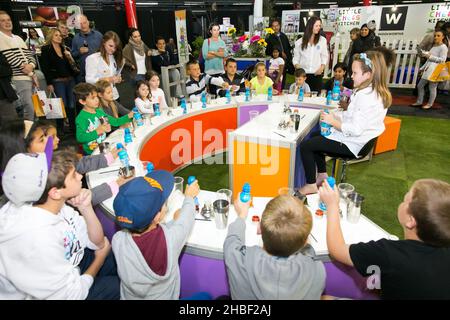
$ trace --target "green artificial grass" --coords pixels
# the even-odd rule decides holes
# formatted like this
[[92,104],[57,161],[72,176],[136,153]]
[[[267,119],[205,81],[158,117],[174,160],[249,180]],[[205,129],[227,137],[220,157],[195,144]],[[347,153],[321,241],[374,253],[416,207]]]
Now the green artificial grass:
[[[369,161],[348,165],[346,182],[350,183],[355,186],[356,191],[364,195],[365,199],[362,210],[365,215],[388,232],[403,238],[402,229],[397,220],[397,209],[407,191],[415,180],[423,178],[435,178],[450,182],[450,121],[445,119],[436,119],[406,116],[398,116],[402,121],[397,150],[376,155]],[[194,164],[177,173],[185,179],[191,175],[196,176],[202,189],[214,191],[223,188],[228,188],[228,165],[224,164],[207,165],[203,164]]]

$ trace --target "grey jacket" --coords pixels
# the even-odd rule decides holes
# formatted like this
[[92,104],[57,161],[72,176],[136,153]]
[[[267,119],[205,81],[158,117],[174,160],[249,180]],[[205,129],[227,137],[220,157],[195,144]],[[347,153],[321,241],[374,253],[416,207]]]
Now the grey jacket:
[[[107,167],[108,165],[107,160],[104,154],[100,154],[96,155],[85,156],[78,161],[76,168],[77,172],[84,175],[85,173]],[[92,200],[91,202],[93,206],[97,205],[107,199],[112,198],[112,191],[110,187],[107,183],[104,183],[91,189],[92,195]]]
[[180,291],[180,273],[178,261],[181,251],[185,244],[194,224],[195,206],[192,198],[186,197],[183,204],[179,218],[166,224],[160,224],[165,236],[167,248],[167,267],[166,274],[162,276],[156,274],[152,271],[132,237],[131,233],[125,230],[120,231],[115,234],[112,241],[112,247],[116,260],[118,273],[121,280],[121,299],[128,300],[148,299],[153,300],[158,299],[179,299]]
[[224,243],[224,257],[232,299],[241,300],[264,300],[295,299],[319,299],[325,287],[325,281],[326,275],[324,266],[322,262],[314,260],[310,253],[306,254],[299,252],[288,257],[284,258],[269,255],[263,248],[257,246],[245,247],[245,221],[239,217],[229,226],[227,236]]

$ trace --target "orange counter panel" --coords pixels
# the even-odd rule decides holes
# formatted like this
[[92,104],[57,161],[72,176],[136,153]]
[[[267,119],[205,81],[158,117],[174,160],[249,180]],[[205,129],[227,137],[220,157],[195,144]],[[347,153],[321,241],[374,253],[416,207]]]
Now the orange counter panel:
[[[273,197],[278,195],[278,189],[282,187],[287,187],[289,182],[290,154],[290,149],[271,146],[265,146],[261,150],[261,145],[251,142],[233,141],[233,160],[232,169],[233,193],[236,194],[241,191],[242,187],[245,182],[249,182],[251,186],[251,192],[252,196],[261,197]],[[262,174],[265,170],[272,171],[270,174]],[[260,157],[261,153],[271,160],[264,160],[266,157]],[[273,165],[273,169],[271,169],[270,161]],[[245,153],[245,157],[241,156]]]
[[[227,130],[233,130],[237,128],[237,108],[231,108],[207,112],[183,119],[162,129],[148,140],[141,149],[140,158],[141,161],[151,161],[156,168],[167,170],[172,172],[192,160],[198,159],[204,154],[210,152],[214,148],[216,152],[227,148]],[[211,143],[215,145],[220,145],[220,147],[215,148]],[[217,135],[222,137],[216,140]]]
[[401,120],[397,118],[386,116],[384,120],[385,127],[385,131],[379,136],[376,142],[373,154],[378,154],[384,152],[395,150],[397,147],[398,139],[400,131],[401,124]]

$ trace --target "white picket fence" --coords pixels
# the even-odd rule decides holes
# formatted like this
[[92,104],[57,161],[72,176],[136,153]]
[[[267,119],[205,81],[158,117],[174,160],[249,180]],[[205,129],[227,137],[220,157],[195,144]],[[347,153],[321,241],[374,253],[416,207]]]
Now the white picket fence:
[[[416,45],[421,42],[417,39],[413,40],[407,40],[396,37],[381,37],[381,43],[388,48],[393,49],[396,54],[396,60],[394,66],[389,69],[389,79],[388,86],[392,88],[415,88],[418,75],[418,71],[420,66],[420,57],[417,56]],[[342,37],[336,37],[334,43],[334,47],[332,59],[333,63],[326,66],[325,73],[326,77],[332,77],[333,75],[332,67],[338,62],[342,62],[344,58],[350,43],[350,39],[342,39]]]

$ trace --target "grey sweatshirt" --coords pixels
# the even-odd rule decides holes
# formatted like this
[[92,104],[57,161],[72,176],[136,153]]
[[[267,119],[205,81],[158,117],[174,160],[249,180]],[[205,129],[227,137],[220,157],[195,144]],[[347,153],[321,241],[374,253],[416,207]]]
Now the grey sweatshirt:
[[[78,161],[76,168],[77,172],[84,175],[85,173],[107,167],[108,165],[107,160],[104,154],[100,154],[96,155],[85,156]],[[91,202],[93,206],[98,204],[111,197],[112,197],[112,191],[110,187],[107,183],[104,183],[91,189],[92,195],[92,200]]]
[[112,243],[112,247],[116,260],[118,273],[121,280],[121,299],[126,300],[133,300],[144,299],[148,300],[173,299],[179,299],[180,289],[180,272],[178,262],[179,256],[193,227],[195,220],[195,208],[193,198],[186,197],[182,206],[179,218],[166,224],[160,224],[165,236],[167,248],[167,267],[166,274],[162,276],[156,274],[152,271],[132,237],[130,232],[123,230],[116,233],[113,238]]
[[305,255],[300,252],[292,255],[287,258],[283,258],[269,255],[263,248],[257,246],[245,247],[245,220],[238,218],[229,226],[227,236],[224,243],[224,257],[232,299],[241,300],[266,300],[295,299],[319,299],[325,287],[325,281],[326,275],[323,263],[319,261],[314,261],[313,257]]

